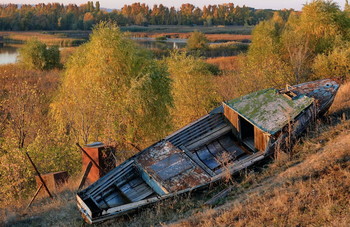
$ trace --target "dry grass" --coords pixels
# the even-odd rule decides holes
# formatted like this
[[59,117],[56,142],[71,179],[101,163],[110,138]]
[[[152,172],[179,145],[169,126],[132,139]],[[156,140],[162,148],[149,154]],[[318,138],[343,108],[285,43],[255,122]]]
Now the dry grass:
[[61,187],[54,195],[54,200],[47,197],[36,198],[31,207],[27,209],[26,208],[29,203],[29,199],[25,200],[15,201],[14,200],[11,207],[0,207],[0,224],[2,223],[6,226],[80,226],[84,223],[81,218],[76,205],[75,196],[80,177],[74,177],[69,180],[69,182]]
[[[231,34],[206,34],[207,39],[211,42],[233,41],[242,41],[251,40],[252,36],[251,35]],[[131,36],[136,37],[148,37],[153,38],[162,37],[174,38],[187,39],[192,34],[190,33],[180,33],[176,32],[162,33],[155,33],[141,32],[137,32],[135,33],[131,33]]]
[[228,56],[230,57],[226,57],[208,58],[206,61],[211,64],[217,65],[218,66],[220,70],[227,71],[234,71],[238,69],[237,60],[238,56]]
[[6,38],[16,42],[25,42],[33,38],[38,40],[48,45],[49,45],[70,46],[74,44],[74,42],[78,39],[72,38],[68,38],[61,34],[46,34],[42,32],[26,32],[22,31],[20,32],[16,32],[10,31],[12,32],[0,32],[0,36],[5,36]]
[[349,82],[347,83],[346,83],[340,87],[337,95],[332,106],[331,107],[329,111],[331,115],[332,114],[334,115],[341,116],[343,119],[345,114],[345,118],[349,119],[350,115],[350,82]]
[[226,34],[206,34],[207,39],[212,42],[223,41],[239,41],[250,40],[252,39],[252,35],[244,35]]

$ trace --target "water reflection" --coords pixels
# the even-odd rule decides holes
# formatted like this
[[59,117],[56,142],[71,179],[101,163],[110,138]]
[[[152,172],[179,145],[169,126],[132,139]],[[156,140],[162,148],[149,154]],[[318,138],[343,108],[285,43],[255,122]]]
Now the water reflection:
[[[175,49],[184,48],[186,45],[186,39],[169,39],[162,41],[158,41],[153,38],[134,38],[132,39],[141,46],[146,48],[149,49],[159,49],[163,50],[170,49]],[[18,51],[18,47],[10,46],[3,46],[5,47],[0,47],[0,65],[7,64],[9,64],[17,62],[17,58],[19,54]]]
[[175,49],[184,48],[186,45],[186,39],[168,39],[160,41],[158,41],[153,38],[133,38],[138,44],[148,49],[163,49],[161,50],[168,49]]
[[3,46],[5,47],[0,47],[0,65],[5,64],[15,63],[19,54],[18,52],[18,48],[11,46]]

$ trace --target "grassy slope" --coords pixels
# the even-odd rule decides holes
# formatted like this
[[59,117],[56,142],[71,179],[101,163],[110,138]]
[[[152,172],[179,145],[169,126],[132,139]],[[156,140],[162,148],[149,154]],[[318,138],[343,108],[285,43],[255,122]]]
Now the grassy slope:
[[[160,225],[183,226],[262,226],[280,225],[294,226],[298,225],[303,226],[310,225],[345,226],[350,220],[350,120],[345,120],[350,118],[350,82],[341,88],[332,107],[330,116],[322,122],[318,122],[315,130],[309,132],[307,136],[295,146],[293,154],[278,153],[275,160],[259,173],[252,171],[243,175],[242,180],[228,196],[215,207],[205,207],[202,203],[212,196],[215,189],[210,189],[193,199],[186,197],[175,198],[158,204],[153,208],[148,208],[133,216],[104,223],[103,226],[147,226]],[[76,207],[74,195],[78,182],[78,178],[70,183],[54,200],[44,199],[35,202],[32,208],[24,210],[28,200],[14,202],[12,208],[6,207],[0,208],[0,223],[16,226],[81,226],[83,222]],[[218,187],[224,188],[225,184]]]
[[[349,121],[338,130],[342,132],[324,146],[313,143],[311,151],[303,150],[303,152],[314,153],[309,155],[300,164],[288,164],[290,167],[271,177],[255,182],[253,186],[249,187],[246,192],[235,194],[233,200],[222,206],[212,209],[207,209],[195,215],[172,226],[257,226],[262,224],[266,226],[278,225],[287,226],[304,226],[308,225],[345,226],[350,222],[350,206],[349,202],[350,194],[350,144]],[[330,134],[338,134],[335,131]]]

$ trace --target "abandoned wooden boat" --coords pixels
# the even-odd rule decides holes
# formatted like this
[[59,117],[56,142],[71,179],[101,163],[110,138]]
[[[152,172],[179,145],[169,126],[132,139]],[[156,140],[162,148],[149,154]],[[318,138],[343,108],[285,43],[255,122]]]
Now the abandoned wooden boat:
[[314,117],[325,112],[330,107],[339,86],[335,81],[327,79],[287,87],[283,90],[267,89],[252,93],[224,103],[205,116],[181,129],[137,154],[108,173],[93,184],[77,194],[77,204],[86,222],[95,223],[119,216],[143,206],[183,193],[204,187],[223,178],[228,171],[232,174],[245,168],[273,153],[277,146],[284,143],[287,137],[300,135]]

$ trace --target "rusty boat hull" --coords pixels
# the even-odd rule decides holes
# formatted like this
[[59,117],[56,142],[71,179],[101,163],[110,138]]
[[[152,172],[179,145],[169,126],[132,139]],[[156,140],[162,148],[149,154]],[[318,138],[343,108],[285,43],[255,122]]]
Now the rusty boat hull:
[[195,190],[221,180],[227,175],[227,170],[231,175],[250,166],[272,154],[276,148],[286,143],[287,138],[299,136],[314,118],[326,112],[332,103],[339,86],[334,80],[326,79],[287,87],[281,90],[273,89],[266,89],[226,102],[203,117],[170,135],[132,157],[114,169],[85,189],[77,193],[77,205],[85,221],[91,224],[101,222],[133,211],[139,208],[177,195]]

